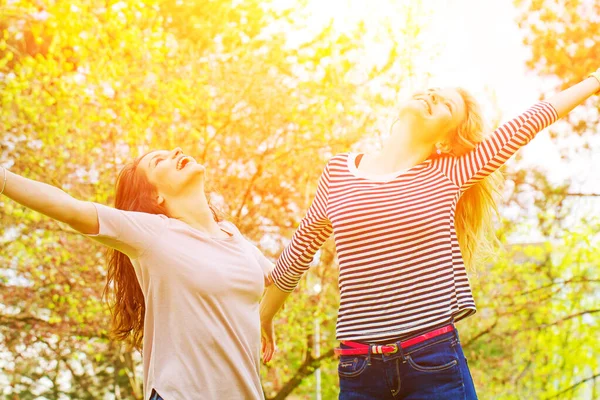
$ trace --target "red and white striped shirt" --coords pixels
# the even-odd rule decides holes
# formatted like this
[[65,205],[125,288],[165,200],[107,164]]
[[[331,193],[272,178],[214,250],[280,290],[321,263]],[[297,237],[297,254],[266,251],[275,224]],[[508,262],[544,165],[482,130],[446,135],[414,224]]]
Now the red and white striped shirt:
[[528,143],[535,135],[559,118],[555,110],[548,102],[540,102],[516,118],[504,124],[470,152],[460,157],[444,157],[429,159],[404,171],[377,177],[367,176],[356,168],[356,153],[335,155],[327,164],[320,178],[314,200],[291,240],[277,261],[272,277],[276,286],[284,291],[292,291],[323,243],[333,232],[340,266],[339,279],[341,298],[337,324],[337,339],[378,342],[405,337],[409,334],[459,320],[475,313],[476,309],[454,226],[455,208],[460,195],[471,186],[499,168],[521,147]]

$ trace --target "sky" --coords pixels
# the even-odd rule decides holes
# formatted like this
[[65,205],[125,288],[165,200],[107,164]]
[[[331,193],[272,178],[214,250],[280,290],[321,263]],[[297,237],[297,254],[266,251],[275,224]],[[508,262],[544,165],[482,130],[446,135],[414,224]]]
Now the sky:
[[[422,35],[427,46],[439,54],[435,61],[424,65],[422,61],[418,64],[433,76],[428,83],[433,86],[461,86],[469,90],[484,102],[493,93],[504,119],[517,115],[536,102],[544,86],[548,89],[548,81],[539,78],[527,70],[525,64],[529,51],[522,43],[522,36],[515,19],[517,12],[510,0],[422,0],[424,13],[429,14],[420,22],[424,24]],[[403,6],[411,0],[308,0],[308,7],[314,27],[321,26],[333,17],[338,30],[351,30],[359,20],[363,20],[374,29],[385,19],[402,21]],[[374,46],[373,57],[380,51]]]
[[[500,117],[501,123],[519,114],[537,101],[542,93],[549,95],[555,92],[557,80],[538,76],[525,65],[531,51],[523,44],[523,33],[518,26],[516,20],[518,12],[511,0],[416,0],[410,4],[421,4],[426,17],[419,22],[423,24],[423,40],[430,49],[428,55],[438,54],[433,62],[420,60],[416,63],[432,75],[426,86],[460,86],[467,89],[480,99],[488,117]],[[546,129],[520,152],[522,159],[519,164],[524,168],[533,167],[542,168],[553,183],[558,184],[570,183],[573,191],[592,193],[600,193],[600,177],[592,172],[600,169],[600,157],[576,157],[568,163],[561,159],[558,146],[551,141]],[[364,20],[369,29],[376,30],[385,20],[402,21],[402,15],[409,0],[307,0],[311,23],[316,27],[322,26],[333,18],[335,28],[342,31],[353,29],[359,20]],[[578,199],[572,213],[575,219],[600,208],[600,204],[594,199]],[[576,151],[581,138],[569,138],[569,145]],[[383,52],[374,44],[372,57],[364,57],[369,60]],[[283,5],[294,0],[279,0]],[[600,148],[600,138],[596,144]]]
[[[439,52],[437,59],[426,67],[432,76],[431,84],[435,86],[463,86],[484,100],[493,93],[501,113],[501,119],[505,120],[518,114],[538,100],[540,93],[550,92],[555,82],[539,78],[525,66],[529,51],[522,43],[522,34],[515,20],[517,13],[512,0],[422,0],[429,14],[424,35],[433,51]],[[372,26],[377,26],[382,20],[401,16],[402,8],[400,4],[411,0],[307,0],[312,23],[318,28],[334,17],[336,29],[353,29],[358,20],[364,19]],[[556,147],[550,140],[547,132],[543,132],[522,151],[525,165],[542,165],[558,182],[582,171],[584,177],[582,186],[587,186],[588,191],[600,192],[600,178],[586,175],[584,171],[600,170],[600,164],[595,168],[590,167],[589,160],[582,160],[581,165],[566,165],[560,158]],[[277,0],[284,4],[295,0]],[[378,52],[375,45],[373,51]]]
[[[493,93],[501,113],[501,119],[505,120],[520,113],[537,100],[542,91],[549,93],[555,82],[539,78],[525,66],[529,51],[522,43],[522,36],[515,19],[517,13],[512,0],[422,0],[429,14],[424,35],[432,49],[439,52],[439,57],[426,68],[432,75],[431,84],[435,86],[463,86],[484,100]],[[334,17],[336,29],[353,29],[358,20],[364,19],[372,26],[377,26],[382,20],[401,16],[402,6],[398,3],[405,3],[410,0],[307,0],[312,23],[318,28]],[[561,161],[556,147],[550,140],[547,132],[543,132],[522,151],[525,165],[542,165],[558,181],[582,171],[584,175],[582,186],[587,186],[590,191],[600,192],[600,179],[585,175],[584,171],[600,170],[600,165],[593,169],[589,164],[589,160],[582,160],[582,165],[566,165]],[[284,4],[295,0],[277,0]],[[378,52],[375,45],[373,51]]]

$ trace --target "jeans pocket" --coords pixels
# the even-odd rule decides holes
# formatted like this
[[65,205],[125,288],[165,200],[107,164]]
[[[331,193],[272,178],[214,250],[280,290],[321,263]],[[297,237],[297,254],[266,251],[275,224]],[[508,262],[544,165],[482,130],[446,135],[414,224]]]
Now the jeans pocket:
[[420,372],[438,372],[450,369],[458,365],[458,360],[456,352],[454,348],[454,341],[449,339],[422,348],[409,353],[406,355],[406,359],[409,365],[414,369]]
[[341,356],[338,366],[338,373],[340,377],[345,378],[351,378],[356,377],[363,373],[366,369],[368,365],[366,356]]

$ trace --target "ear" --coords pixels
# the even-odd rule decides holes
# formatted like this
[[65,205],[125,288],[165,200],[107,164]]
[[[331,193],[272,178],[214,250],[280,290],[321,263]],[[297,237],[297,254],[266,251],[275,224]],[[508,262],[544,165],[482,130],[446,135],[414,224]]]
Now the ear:
[[451,151],[450,145],[446,142],[437,142],[435,146],[438,153],[450,153]]
[[158,205],[162,205],[164,203],[164,199],[160,194],[157,198],[157,201]]

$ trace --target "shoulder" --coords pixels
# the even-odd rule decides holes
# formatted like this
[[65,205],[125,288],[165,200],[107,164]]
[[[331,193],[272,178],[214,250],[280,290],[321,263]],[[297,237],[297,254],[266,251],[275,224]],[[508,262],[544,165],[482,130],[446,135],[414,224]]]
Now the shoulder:
[[345,171],[347,167],[349,157],[354,157],[353,153],[339,153],[330,158],[327,162],[323,170],[329,173],[327,174],[331,174],[336,172]]
[[330,158],[328,162],[327,161],[327,165],[333,165],[342,163],[346,163],[348,159],[353,153],[345,152],[346,153],[341,153],[337,154]]
[[170,218],[165,215],[161,214],[155,214],[138,211],[131,211],[123,210],[115,208],[101,204],[92,202],[97,211],[99,219],[118,219],[133,220],[163,223],[166,223]]
[[445,154],[441,155],[434,155],[429,158],[424,162],[429,162],[431,165],[436,166],[450,164],[455,162],[459,157],[456,156],[452,154]]
[[218,222],[218,223],[220,227],[231,232],[232,233],[241,235],[241,233],[239,229],[233,222],[225,220],[222,220]]

